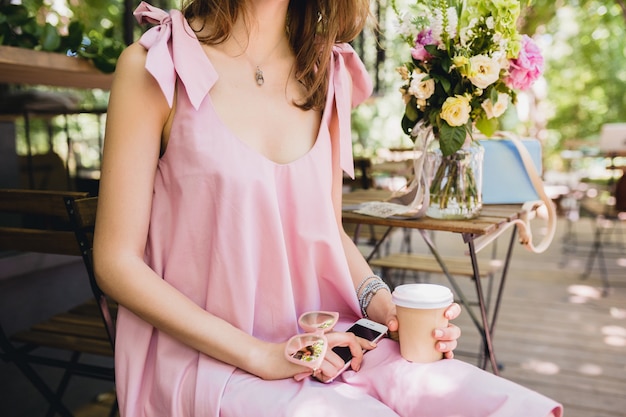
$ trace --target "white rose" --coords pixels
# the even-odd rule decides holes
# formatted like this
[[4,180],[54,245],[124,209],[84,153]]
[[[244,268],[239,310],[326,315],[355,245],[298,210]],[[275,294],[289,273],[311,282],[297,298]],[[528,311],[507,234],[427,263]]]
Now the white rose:
[[500,65],[497,60],[491,58],[485,55],[478,55],[470,58],[470,74],[469,79],[478,88],[484,89],[498,80],[500,71]]
[[435,84],[433,79],[423,80],[427,75],[427,74],[414,71],[411,76],[412,80],[411,80],[408,92],[412,95],[419,99],[425,100],[431,97],[435,90]]
[[486,114],[488,119],[497,118],[501,116],[506,110],[508,106],[509,100],[509,95],[504,93],[498,93],[497,103],[496,101],[495,105],[489,98],[480,104],[484,110]]

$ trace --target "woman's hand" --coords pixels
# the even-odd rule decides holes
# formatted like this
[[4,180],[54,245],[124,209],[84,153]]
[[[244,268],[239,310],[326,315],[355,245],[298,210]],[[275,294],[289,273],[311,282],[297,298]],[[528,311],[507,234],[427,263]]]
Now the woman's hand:
[[[378,322],[383,323],[388,327],[390,337],[394,340],[398,341],[398,321],[396,313],[396,308],[391,299],[391,295],[386,291],[379,291],[374,297],[368,309],[368,314],[371,319]],[[450,322],[447,328],[441,329],[435,329],[433,332],[433,337],[438,340],[436,345],[436,349],[443,353],[445,358],[452,359],[454,356],[453,350],[457,347],[457,340],[461,334],[460,328]],[[452,303],[444,312],[445,317],[450,321],[458,317],[461,312],[461,307],[456,303]]]
[[328,342],[328,348],[323,363],[315,372],[310,368],[292,363],[285,359],[284,354],[286,343],[277,344],[271,343],[261,343],[258,350],[250,351],[248,363],[244,370],[267,380],[283,379],[293,377],[299,380],[312,375],[320,381],[326,382],[335,378],[344,365],[344,360],[331,349],[337,346],[349,347],[352,355],[351,368],[356,371],[361,367],[364,350],[370,350],[376,347],[376,344],[356,336],[349,332],[331,332],[326,334]]
[[314,377],[323,382],[327,382],[335,378],[345,365],[344,360],[331,349],[335,347],[349,347],[352,355],[350,366],[354,371],[358,371],[362,363],[364,351],[370,350],[376,347],[375,343],[359,337],[349,332],[331,332],[326,335],[329,345],[323,362],[319,369],[311,373]]
[[[436,349],[444,354],[444,357],[451,360],[454,356],[453,350],[457,347],[457,341],[461,334],[460,328],[450,322],[447,328],[441,329],[435,329],[432,336],[439,341],[436,344]],[[459,316],[461,312],[461,307],[456,303],[454,303],[444,311],[444,315],[449,321],[453,320]]]

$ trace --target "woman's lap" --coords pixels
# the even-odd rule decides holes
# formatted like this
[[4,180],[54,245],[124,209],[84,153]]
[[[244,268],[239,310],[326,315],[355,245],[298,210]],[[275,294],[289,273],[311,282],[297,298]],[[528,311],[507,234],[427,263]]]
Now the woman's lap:
[[221,402],[220,417],[247,417],[251,416],[284,417],[343,417],[353,415],[361,417],[398,417],[398,415],[385,405],[362,390],[340,382],[325,384],[309,378],[297,383],[294,379],[271,381],[265,381],[237,369],[232,376],[226,388]]
[[297,382],[293,380],[265,381],[240,371],[234,373],[226,388],[222,401],[221,417],[258,416],[323,416],[328,417],[352,415],[363,417],[390,417],[394,416],[419,417],[442,417],[462,415],[466,417],[545,417],[559,405],[546,397],[512,382],[484,371],[472,365],[456,360],[444,360],[431,364],[411,364],[400,357],[396,342],[384,339],[375,350],[367,353],[359,372],[347,371],[333,383],[325,384],[312,380]]

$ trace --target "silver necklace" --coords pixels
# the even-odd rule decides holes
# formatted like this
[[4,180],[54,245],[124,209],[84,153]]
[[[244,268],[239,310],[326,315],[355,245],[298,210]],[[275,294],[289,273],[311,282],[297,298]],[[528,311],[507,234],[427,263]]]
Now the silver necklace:
[[[261,65],[271,57],[278,48],[283,40],[282,37],[273,49],[272,49],[261,63],[255,67],[255,75],[254,75],[256,83],[259,87],[263,86],[264,82],[265,82],[263,69],[262,71]],[[242,50],[244,55],[249,63],[251,63],[251,59],[249,57],[247,53],[247,45],[245,49],[234,35],[233,38]]]

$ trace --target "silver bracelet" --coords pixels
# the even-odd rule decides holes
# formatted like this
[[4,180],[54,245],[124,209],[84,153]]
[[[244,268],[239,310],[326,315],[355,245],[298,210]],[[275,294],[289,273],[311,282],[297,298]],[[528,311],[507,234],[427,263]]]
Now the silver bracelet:
[[391,292],[389,287],[380,277],[376,277],[373,281],[369,282],[359,297],[359,303],[363,317],[368,318],[367,311],[366,311],[370,303],[374,296],[380,289],[384,289]]
[[359,284],[356,289],[357,298],[359,295],[359,293],[366,282],[371,279],[382,280],[379,276],[375,275],[368,275],[370,276],[366,276]]

